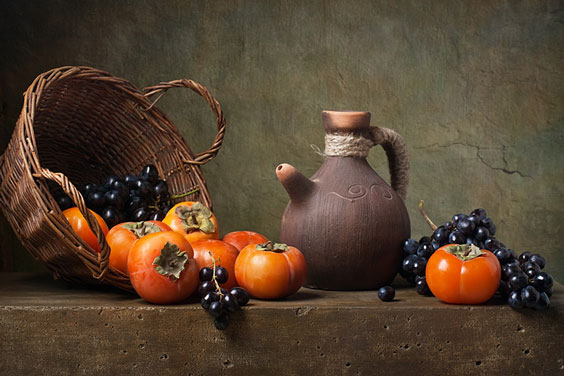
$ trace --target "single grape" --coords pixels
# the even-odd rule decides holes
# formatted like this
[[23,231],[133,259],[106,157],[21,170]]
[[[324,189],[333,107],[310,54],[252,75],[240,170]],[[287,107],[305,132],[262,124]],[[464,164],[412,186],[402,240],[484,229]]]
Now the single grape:
[[439,243],[439,245],[443,245],[447,244],[448,241],[449,231],[445,226],[440,226],[434,231],[432,236],[435,241]]
[[551,275],[545,272],[538,272],[540,273],[536,274],[534,278],[532,283],[535,288],[539,291],[541,292],[546,291],[551,288],[552,288],[553,284],[553,279]]
[[229,321],[229,315],[226,313],[214,318],[214,324],[217,330],[224,330],[228,327]]
[[232,313],[237,311],[240,307],[235,297],[229,293],[227,293],[227,294],[223,296],[223,302],[224,306],[227,311]]
[[461,220],[458,222],[457,229],[465,235],[470,235],[474,232],[476,224],[468,219],[471,217]]
[[139,179],[141,180],[137,180],[135,188],[138,192],[139,196],[140,196],[147,199],[148,198],[152,198],[153,192],[152,185],[146,180]]
[[163,180],[158,180],[153,187],[153,195],[156,197],[164,197],[169,195],[169,191],[168,184]]
[[529,261],[530,256],[532,255],[531,252],[525,251],[519,255],[519,260],[522,264],[528,261]]
[[508,305],[512,308],[517,310],[520,309],[524,308],[524,304],[521,298],[521,292],[513,291],[509,294],[507,301]]
[[472,232],[479,226],[481,225],[481,220],[478,216],[474,215],[469,215],[471,216],[467,217],[467,220],[474,224],[474,229]]
[[128,202],[127,203],[126,208],[126,212],[130,215],[136,210],[141,207],[143,207],[147,206],[147,203],[144,198],[135,195],[130,197]]
[[494,251],[501,246],[500,242],[494,237],[493,236],[488,238],[484,241],[484,245],[485,249],[486,249],[493,252]]
[[415,280],[415,288],[417,293],[421,295],[429,295],[432,293],[431,292],[426,282],[426,280],[425,276],[417,276]]
[[90,208],[100,208],[107,204],[103,193],[96,191],[88,193],[86,200],[86,205]]
[[476,208],[478,209],[474,209],[470,214],[471,216],[474,215],[481,219],[482,220],[486,218],[487,218],[487,214],[485,209],[481,208]]
[[230,294],[235,297],[239,306],[244,306],[249,302],[250,296],[248,292],[244,289],[240,287],[235,287],[231,289]]
[[63,211],[67,209],[75,206],[74,202],[67,196],[66,195],[59,197],[57,200],[57,202],[61,211]]
[[201,269],[199,273],[199,279],[201,282],[210,281],[212,280],[213,276],[213,272],[212,268],[206,267],[205,267]]
[[130,221],[136,222],[145,221],[149,219],[150,213],[149,209],[146,207],[140,207],[133,211],[130,217]]
[[509,287],[511,291],[519,291],[526,287],[528,283],[528,278],[526,274],[522,272],[521,272],[513,274],[509,277],[508,281]]
[[509,260],[511,255],[509,251],[505,248],[499,247],[501,248],[499,248],[493,252],[494,254],[497,258],[500,263],[502,263]]
[[433,240],[432,239],[431,245],[430,245],[432,249],[433,253],[441,247],[441,246],[437,241]]
[[460,231],[458,230],[456,230],[449,234],[449,243],[454,244],[465,244],[466,240],[466,236]]
[[114,190],[110,190],[105,193],[104,197],[106,205],[113,206],[119,209],[123,209],[125,205],[125,203],[123,199],[120,195],[118,191]]
[[135,189],[138,178],[134,175],[129,174],[124,177],[124,183],[127,185],[128,189]]
[[432,244],[423,244],[422,246],[421,244],[417,251],[417,256],[427,259],[434,253],[434,248],[433,250]]
[[509,264],[502,266],[502,277],[506,280],[508,280],[512,275],[520,273],[524,273],[523,272],[519,265]]
[[520,264],[518,260],[514,258],[510,258],[506,260],[503,265],[505,266],[509,266],[511,265],[520,268]]
[[124,219],[123,215],[117,208],[110,206],[105,208],[101,211],[100,215],[104,220],[109,228],[111,228],[116,225],[124,221]]
[[219,296],[216,292],[212,291],[210,292],[209,292],[201,299],[201,303],[202,307],[206,310],[209,310],[210,304],[215,301],[217,301],[219,300]]
[[419,243],[415,240],[411,238],[409,238],[404,242],[403,247],[404,254],[412,254],[416,253],[416,252],[419,247]]
[[394,299],[395,295],[395,291],[392,286],[383,286],[385,287],[381,287],[378,291],[378,296],[381,300],[386,302],[391,301]]
[[423,236],[419,241],[420,246],[422,244],[430,244],[432,240],[431,237],[427,236]]
[[215,291],[216,287],[213,281],[207,280],[209,281],[203,281],[198,287],[198,292],[200,296],[200,297],[204,297],[207,293],[214,291]]
[[521,265],[521,267],[531,278],[541,271],[541,270],[540,266],[530,260]]
[[533,307],[534,309],[539,310],[543,310],[548,308],[550,304],[550,301],[548,296],[545,292],[541,292],[539,295],[539,298],[537,302]]
[[165,211],[159,209],[151,213],[149,217],[149,220],[162,221],[166,216],[166,215]]
[[223,267],[217,267],[215,271],[215,275],[216,281],[220,284],[226,283],[228,279],[228,270]]
[[120,197],[126,202],[129,196],[129,189],[127,185],[123,182],[119,180],[117,180],[112,184],[111,189],[117,191]]
[[413,273],[416,275],[421,276],[425,275],[425,272],[427,261],[425,258],[421,257],[417,257],[413,263]]
[[467,218],[467,215],[463,214],[454,214],[452,218],[452,223],[456,228],[459,222],[460,221]]
[[158,173],[157,169],[154,165],[150,164],[147,164],[142,170],[139,175],[139,179],[147,181],[152,185],[156,183],[158,179]]
[[443,226],[448,230],[446,231],[450,232],[454,229],[454,225],[453,222],[449,221],[447,221]]
[[540,296],[540,294],[534,287],[529,285],[530,286],[527,286],[521,290],[521,298],[523,302],[526,307],[532,308],[536,305],[539,300]]
[[540,267],[540,269],[544,269],[544,268],[546,265],[546,260],[541,255],[537,254],[532,254],[529,259],[529,261],[534,263]]
[[484,226],[480,226],[476,228],[476,230],[474,236],[478,241],[485,241],[489,236],[490,238],[491,234],[489,230],[485,227]]
[[209,306],[208,312],[214,317],[218,317],[224,313],[224,306],[222,302],[220,301],[212,301]]

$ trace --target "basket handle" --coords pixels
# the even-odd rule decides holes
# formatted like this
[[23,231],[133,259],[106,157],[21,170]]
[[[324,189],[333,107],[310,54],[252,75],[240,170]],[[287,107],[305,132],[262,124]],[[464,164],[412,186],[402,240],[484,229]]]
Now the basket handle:
[[[64,174],[53,172],[45,168],[41,168],[38,174],[34,174],[34,176],[44,178],[53,181],[58,184],[69,197],[75,203],[79,210],[86,220],[89,227],[95,235],[100,246],[100,250],[97,254],[97,256],[101,271],[98,272],[89,266],[87,262],[84,264],[91,270],[93,278],[102,279],[109,267],[109,263],[110,247],[106,241],[105,236],[99,224],[92,213],[88,209],[80,192],[70,181]],[[82,257],[82,255],[77,256]]]
[[204,98],[208,103],[213,111],[216,115],[217,128],[218,130],[213,143],[206,151],[195,155],[194,160],[185,160],[184,163],[190,164],[201,165],[206,163],[213,159],[221,149],[225,132],[226,122],[223,112],[219,103],[209,92],[205,87],[191,80],[185,79],[181,79],[168,82],[164,82],[156,85],[144,88],[145,93],[145,97],[150,97],[156,94],[161,93],[151,104],[146,110],[150,110],[160,99],[168,89],[179,87],[189,88]]

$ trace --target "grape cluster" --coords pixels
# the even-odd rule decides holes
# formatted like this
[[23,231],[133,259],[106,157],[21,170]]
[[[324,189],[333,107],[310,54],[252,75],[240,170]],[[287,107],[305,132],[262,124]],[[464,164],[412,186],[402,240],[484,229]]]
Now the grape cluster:
[[541,270],[546,266],[546,261],[541,255],[524,252],[519,255],[513,250],[508,248],[494,236],[496,232],[496,226],[483,208],[474,209],[470,214],[455,214],[451,220],[440,226],[435,226],[423,211],[420,203],[420,209],[423,215],[434,230],[431,236],[424,236],[418,241],[410,238],[405,241],[403,245],[404,258],[399,272],[410,284],[415,286],[417,293],[424,295],[432,295],[427,285],[425,277],[426,264],[431,255],[438,249],[447,244],[473,244],[481,249],[490,250],[498,259],[502,268],[502,279],[497,293],[506,300],[511,307],[517,309],[525,307],[543,309],[549,307],[549,298],[552,294],[553,279],[551,275]]
[[[102,184],[90,183],[79,189],[86,201],[86,206],[101,216],[110,228],[121,222],[130,221],[162,220],[172,205],[171,197],[166,181],[159,178],[157,168],[150,164],[144,167],[138,175],[127,175],[122,178],[115,175],[108,175]],[[74,205],[73,201],[65,195],[58,198],[58,203],[62,211]]]
[[225,330],[229,323],[229,314],[235,312],[248,303],[250,297],[248,292],[244,289],[240,287],[234,287],[229,291],[219,285],[228,281],[228,270],[220,266],[216,268],[214,259],[214,265],[212,268],[208,267],[201,268],[199,275],[200,283],[198,289],[201,299],[201,305],[214,319],[214,325],[219,330]]

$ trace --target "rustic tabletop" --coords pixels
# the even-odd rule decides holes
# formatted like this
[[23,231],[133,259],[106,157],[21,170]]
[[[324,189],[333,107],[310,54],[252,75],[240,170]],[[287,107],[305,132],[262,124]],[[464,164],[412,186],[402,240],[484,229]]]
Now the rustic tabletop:
[[149,304],[134,296],[112,288],[88,288],[73,286],[54,280],[47,274],[0,273],[0,374],[173,374],[267,374],[302,375],[307,372],[315,374],[469,374],[564,374],[564,286],[556,284],[549,309],[544,311],[525,310],[515,311],[496,298],[481,306],[451,305],[442,303],[433,297],[424,297],[398,281],[395,301],[385,303],[379,300],[376,291],[343,292],[302,289],[292,297],[278,301],[251,300],[250,304],[234,314],[226,331],[215,330],[211,317],[201,309],[197,298],[178,305],[162,306]]

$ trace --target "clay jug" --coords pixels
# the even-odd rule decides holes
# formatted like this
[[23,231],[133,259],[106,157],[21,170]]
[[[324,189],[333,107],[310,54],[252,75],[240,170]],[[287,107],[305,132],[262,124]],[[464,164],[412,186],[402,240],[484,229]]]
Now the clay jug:
[[[402,252],[402,243],[410,237],[410,221],[404,202],[407,186],[409,167],[404,143],[400,136],[390,129],[370,126],[370,112],[322,111],[322,119],[326,134],[325,161],[310,180],[289,164],[281,164],[276,169],[276,174],[290,196],[290,200],[284,212],[281,224],[280,241],[299,248],[306,258],[308,271],[305,287],[335,290],[359,290],[374,289],[390,284],[401,266]],[[389,162],[392,186],[388,185],[369,165],[366,158],[369,148],[380,143],[385,149]]]

